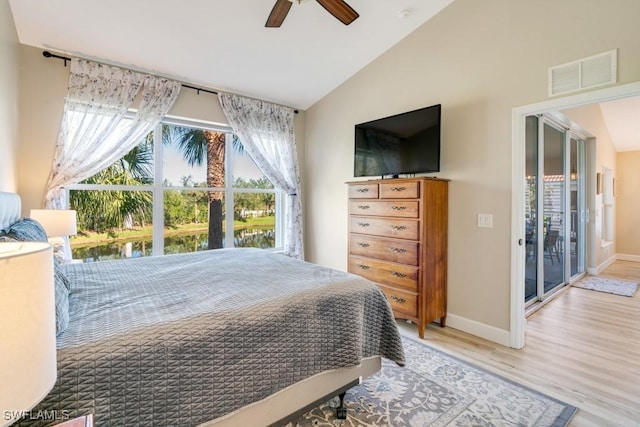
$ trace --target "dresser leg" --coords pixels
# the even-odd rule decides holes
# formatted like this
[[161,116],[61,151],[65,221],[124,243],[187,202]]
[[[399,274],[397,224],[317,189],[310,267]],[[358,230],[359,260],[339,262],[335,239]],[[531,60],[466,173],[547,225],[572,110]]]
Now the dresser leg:
[[419,338],[424,339],[425,332],[426,326],[423,322],[420,322],[418,325],[418,330]]
[[440,325],[443,329],[446,325],[446,315],[440,318]]

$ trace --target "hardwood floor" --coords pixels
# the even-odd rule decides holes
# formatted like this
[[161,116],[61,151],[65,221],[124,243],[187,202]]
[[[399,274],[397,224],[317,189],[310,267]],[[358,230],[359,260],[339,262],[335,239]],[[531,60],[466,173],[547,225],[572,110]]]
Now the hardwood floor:
[[[441,328],[434,324],[429,325],[424,338],[430,345],[563,401],[579,408],[570,425],[575,427],[640,426],[640,290],[631,298],[571,287],[527,319],[525,348],[519,350],[511,349],[450,328]],[[617,261],[600,276],[640,282],[640,263]],[[401,330],[415,336],[415,326],[401,322]]]

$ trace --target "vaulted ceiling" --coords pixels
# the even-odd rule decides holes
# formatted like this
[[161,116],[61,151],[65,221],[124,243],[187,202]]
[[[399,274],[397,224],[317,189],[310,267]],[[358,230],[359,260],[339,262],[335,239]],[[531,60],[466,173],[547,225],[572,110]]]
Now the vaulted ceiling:
[[630,97],[612,101],[606,102],[599,105],[611,139],[617,151],[633,151],[640,150],[640,97]]
[[9,0],[20,42],[32,46],[174,78],[195,85],[232,92],[305,110],[436,14],[454,0],[347,0],[361,16],[347,27],[332,16],[316,0],[294,2],[281,28],[265,28],[265,23],[276,0]]
[[[231,92],[274,102],[305,110],[435,15],[455,0],[346,0],[361,15],[348,26],[340,23],[315,0],[295,0],[281,28],[264,28],[276,0],[9,0],[20,42],[27,45],[174,78],[197,86]],[[619,151],[640,150],[640,99],[632,98],[600,105],[613,141]]]

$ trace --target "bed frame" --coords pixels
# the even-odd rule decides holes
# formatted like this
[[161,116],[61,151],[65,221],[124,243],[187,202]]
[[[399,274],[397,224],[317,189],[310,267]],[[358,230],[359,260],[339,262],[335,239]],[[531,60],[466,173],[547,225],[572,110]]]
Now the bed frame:
[[253,403],[214,420],[201,424],[201,427],[243,427],[249,425],[256,425],[256,421],[260,420],[260,425],[270,426],[275,425],[283,425],[332,398],[340,395],[340,406],[336,409],[338,418],[344,419],[347,415],[346,408],[341,404],[346,390],[361,383],[362,379],[374,374],[381,369],[381,358],[377,356],[363,359],[360,365],[349,368],[326,371],[301,381],[275,393],[260,401]]
[[[326,371],[300,381],[265,398],[231,412],[219,418],[201,424],[202,427],[243,427],[249,425],[256,425],[257,420],[262,425],[268,426],[275,425],[283,425],[332,398],[336,396],[340,396],[340,404],[336,410],[338,418],[344,419],[347,415],[343,402],[345,392],[352,387],[361,383],[362,379],[378,372],[381,368],[381,356],[376,356],[364,359],[361,364],[353,367]],[[15,193],[0,192],[0,230],[4,229],[21,218],[21,198]]]

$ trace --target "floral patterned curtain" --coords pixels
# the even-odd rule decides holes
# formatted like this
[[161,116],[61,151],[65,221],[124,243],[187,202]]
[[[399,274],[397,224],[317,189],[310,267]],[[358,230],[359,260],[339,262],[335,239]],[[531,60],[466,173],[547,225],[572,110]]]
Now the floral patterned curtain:
[[[46,208],[65,209],[67,205],[66,194],[63,190],[64,186],[77,183],[95,174],[109,166],[137,145],[147,133],[152,130],[173,105],[179,93],[181,84],[167,79],[138,73],[132,71],[75,58],[72,59],[68,93],[65,102],[61,125],[55,148],[53,166],[48,180],[45,201]],[[140,102],[131,120],[125,120],[125,116],[140,92]]]
[[264,174],[275,186],[286,194],[284,242],[284,252],[289,256],[300,259],[304,259],[303,237],[302,232],[303,228],[300,183],[293,120],[294,111],[290,108],[226,93],[220,93],[219,98],[224,112],[231,126],[239,137],[245,150]]

